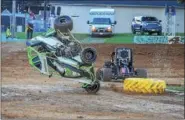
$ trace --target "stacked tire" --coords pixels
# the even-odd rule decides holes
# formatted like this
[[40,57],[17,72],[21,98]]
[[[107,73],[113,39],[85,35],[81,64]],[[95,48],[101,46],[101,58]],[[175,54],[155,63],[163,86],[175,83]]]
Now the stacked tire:
[[166,88],[166,84],[165,81],[161,80],[156,80],[145,78],[128,78],[124,80],[123,87],[124,92],[130,93],[134,93],[149,94],[160,94],[164,93]]

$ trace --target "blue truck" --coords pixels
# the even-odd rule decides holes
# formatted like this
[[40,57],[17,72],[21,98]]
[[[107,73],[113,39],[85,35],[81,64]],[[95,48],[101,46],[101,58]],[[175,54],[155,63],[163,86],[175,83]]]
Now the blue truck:
[[140,32],[142,35],[146,32],[150,33],[148,34],[150,35],[154,33],[157,33],[157,35],[162,35],[162,29],[161,20],[159,20],[155,17],[151,16],[137,16],[133,18],[131,26],[132,32],[134,35],[136,32]]

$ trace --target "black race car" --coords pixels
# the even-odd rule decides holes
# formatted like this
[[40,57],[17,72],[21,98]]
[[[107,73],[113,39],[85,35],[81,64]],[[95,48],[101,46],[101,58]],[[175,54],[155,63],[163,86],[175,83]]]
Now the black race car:
[[136,69],[135,71],[133,64],[133,60],[132,49],[128,48],[116,48],[114,52],[112,52],[111,57],[111,61],[106,61],[103,66],[103,67],[98,69],[96,73],[96,77],[98,80],[105,81],[110,81],[114,80],[119,81],[119,79],[123,79],[122,80],[126,78],[132,77],[147,78],[147,71],[144,69]]

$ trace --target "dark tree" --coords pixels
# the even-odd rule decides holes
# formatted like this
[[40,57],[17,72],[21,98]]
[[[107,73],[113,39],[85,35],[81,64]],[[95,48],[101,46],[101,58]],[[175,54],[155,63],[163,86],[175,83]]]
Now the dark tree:
[[[28,6],[36,5],[39,6],[45,1],[43,0],[16,0],[16,7],[17,9],[19,4],[20,10],[21,12],[24,11],[25,7]],[[1,7],[2,11],[6,9],[8,9],[11,13],[12,9],[12,1],[14,0],[2,0]]]
[[177,0],[179,4],[180,3],[184,3],[185,1],[185,0]]

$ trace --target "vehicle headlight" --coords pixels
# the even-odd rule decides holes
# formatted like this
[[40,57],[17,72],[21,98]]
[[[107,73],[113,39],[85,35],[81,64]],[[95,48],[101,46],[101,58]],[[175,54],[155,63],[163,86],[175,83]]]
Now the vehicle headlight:
[[162,24],[158,24],[159,28],[161,25]]
[[94,33],[96,30],[95,26],[92,26],[91,29]]
[[109,27],[106,29],[110,32],[113,30],[111,29],[113,28]]

